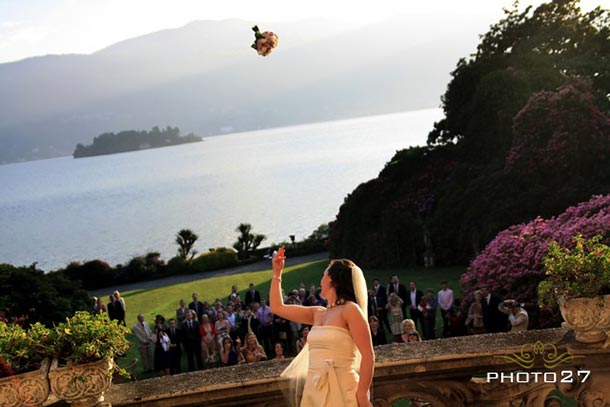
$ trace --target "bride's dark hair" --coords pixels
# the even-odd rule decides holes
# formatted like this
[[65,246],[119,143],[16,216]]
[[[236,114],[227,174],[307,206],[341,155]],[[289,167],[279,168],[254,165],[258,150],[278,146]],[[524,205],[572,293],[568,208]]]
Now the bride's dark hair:
[[328,274],[331,279],[331,285],[335,288],[337,295],[337,303],[340,301],[351,301],[358,303],[353,285],[352,270],[356,265],[351,260],[345,259],[332,260],[328,270]]

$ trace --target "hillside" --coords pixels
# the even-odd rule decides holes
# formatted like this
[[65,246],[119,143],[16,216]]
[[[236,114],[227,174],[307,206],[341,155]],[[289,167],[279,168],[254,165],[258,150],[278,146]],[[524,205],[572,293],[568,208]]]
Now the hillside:
[[311,122],[436,107],[458,56],[472,51],[476,38],[466,32],[447,32],[440,29],[442,21],[427,25],[402,17],[360,29],[346,28],[332,21],[316,20],[295,23],[259,24],[278,33],[281,46],[268,58],[257,57],[250,47],[252,40],[251,22],[235,20],[193,22],[181,28],[160,31],[121,42],[89,55],[43,56],[0,65],[0,163],[42,158],[71,154],[76,143],[86,143],[100,133],[169,125],[203,136]]

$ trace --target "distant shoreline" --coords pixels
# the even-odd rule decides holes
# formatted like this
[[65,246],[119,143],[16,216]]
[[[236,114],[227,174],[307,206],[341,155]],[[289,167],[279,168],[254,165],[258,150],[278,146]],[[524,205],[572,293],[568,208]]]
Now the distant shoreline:
[[[372,118],[377,118],[408,114],[418,114],[424,112],[437,111],[442,113],[442,109],[434,107],[426,107],[417,109],[394,112],[386,112],[353,117],[344,117],[318,121],[312,121],[298,122],[294,124],[289,124],[258,128],[251,128],[237,129],[233,131],[223,132],[212,132],[206,135],[202,141],[213,138],[229,136],[239,136],[245,134],[254,134],[259,132],[280,131],[287,128],[305,127],[307,126],[333,123],[334,124],[339,124],[346,121],[365,120]],[[20,164],[39,161],[50,160],[68,157],[73,157],[73,155],[64,152],[59,155],[55,155],[32,158],[23,158],[4,161],[0,160],[0,167],[10,165]],[[105,154],[108,155],[115,153]]]

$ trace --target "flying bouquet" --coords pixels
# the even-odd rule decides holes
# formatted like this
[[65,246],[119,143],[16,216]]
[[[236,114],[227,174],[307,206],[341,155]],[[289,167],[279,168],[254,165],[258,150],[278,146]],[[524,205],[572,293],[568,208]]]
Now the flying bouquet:
[[255,40],[251,47],[256,50],[258,54],[262,56],[266,56],[270,54],[278,45],[278,36],[272,32],[268,31],[261,33],[257,25],[251,28],[255,34]]

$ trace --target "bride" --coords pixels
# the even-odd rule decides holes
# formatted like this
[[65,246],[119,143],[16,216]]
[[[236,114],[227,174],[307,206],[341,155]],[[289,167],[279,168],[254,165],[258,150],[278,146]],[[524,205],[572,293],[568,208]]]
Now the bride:
[[[281,293],[281,283],[285,260],[285,250],[282,246],[273,260],[273,274],[270,291],[271,312],[283,318],[304,324],[312,325],[305,347],[282,374],[283,377],[289,377],[293,383],[304,375],[305,383],[300,403],[301,407],[341,406],[350,407],[372,407],[369,391],[372,382],[375,360],[370,332],[365,313],[367,309],[367,295],[366,284],[361,270],[352,261],[344,259],[331,261],[321,280],[321,295],[327,299],[329,305],[325,308],[320,306],[308,307],[296,305],[285,305]],[[291,405],[298,405],[298,400],[291,399]]]

